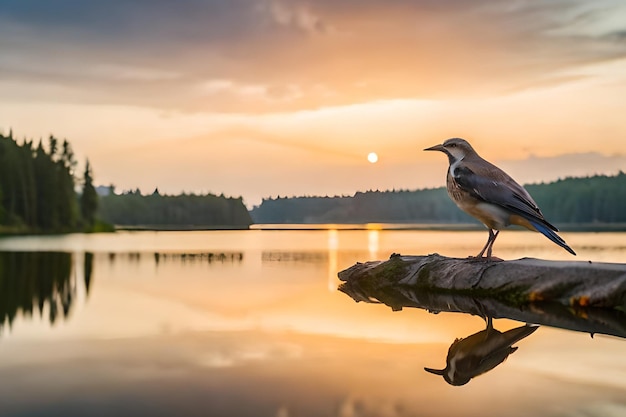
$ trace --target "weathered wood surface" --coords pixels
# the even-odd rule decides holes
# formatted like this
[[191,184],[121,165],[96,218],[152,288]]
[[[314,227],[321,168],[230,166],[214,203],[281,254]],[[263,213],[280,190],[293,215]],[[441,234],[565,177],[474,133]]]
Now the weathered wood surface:
[[474,298],[498,300],[502,304],[513,306],[542,302],[555,302],[568,306],[588,308],[626,309],[626,264],[551,261],[528,258],[510,261],[490,262],[468,258],[461,259],[444,257],[437,254],[425,256],[404,256],[393,254],[389,260],[358,263],[338,274],[340,279],[348,283],[358,283],[358,287],[367,291],[374,291],[389,287],[405,287],[429,293],[464,295]]

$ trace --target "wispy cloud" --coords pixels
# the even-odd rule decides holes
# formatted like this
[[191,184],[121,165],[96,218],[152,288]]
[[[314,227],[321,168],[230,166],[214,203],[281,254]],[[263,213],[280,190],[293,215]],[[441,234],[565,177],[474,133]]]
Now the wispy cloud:
[[[504,2],[494,0],[382,1],[184,0],[175,3],[163,0],[89,2],[74,0],[47,2],[24,0],[4,4],[0,9],[0,82],[27,96],[38,96],[43,100],[89,103],[125,104],[189,111],[265,112],[312,108],[391,98],[443,98],[506,94],[518,88],[561,82],[558,73],[576,66],[625,57],[624,27],[619,27],[615,15],[626,16],[618,1],[585,2],[581,1],[526,1]],[[59,88],[66,92],[59,97]]]
[[266,2],[260,2],[262,7],[266,6],[269,13],[278,24],[288,27],[293,27],[298,28],[308,33],[324,33],[329,31],[330,27],[318,16],[311,12],[310,8],[304,3],[298,3],[273,0]]

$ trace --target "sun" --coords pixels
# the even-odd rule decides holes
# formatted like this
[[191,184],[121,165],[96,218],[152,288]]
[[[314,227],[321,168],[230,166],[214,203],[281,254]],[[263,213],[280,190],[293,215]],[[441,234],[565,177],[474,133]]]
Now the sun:
[[373,164],[377,162],[378,161],[378,157],[377,153],[373,152],[370,152],[367,156],[368,161]]

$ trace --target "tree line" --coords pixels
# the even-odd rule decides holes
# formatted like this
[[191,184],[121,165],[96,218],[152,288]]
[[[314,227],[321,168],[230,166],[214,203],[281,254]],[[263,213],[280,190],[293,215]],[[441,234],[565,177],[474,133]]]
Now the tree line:
[[246,228],[253,222],[241,198],[228,198],[224,196],[184,194],[175,196],[160,195],[157,191],[151,195],[142,195],[138,190],[119,194],[111,193],[103,197],[99,196],[93,184],[93,171],[88,159],[81,178],[77,178],[75,172],[77,164],[71,145],[66,139],[62,141],[51,135],[45,144],[41,139],[36,145],[32,139],[19,143],[14,139],[12,131],[6,136],[0,134],[0,233],[60,233],[80,231],[102,231],[113,230],[111,225],[134,226],[148,226],[158,228]]
[[[330,197],[290,197],[265,199],[250,212],[255,223],[413,223],[476,223],[476,220],[463,212],[450,200],[444,187],[432,189],[414,190],[357,192],[354,196]],[[550,183],[532,184],[525,187],[533,197],[549,221],[555,223],[567,224],[596,223],[626,223],[626,174],[621,172],[614,176],[599,175],[581,178],[567,178]]]
[[235,198],[215,195],[210,193],[202,195],[193,194],[169,195],[161,195],[157,190],[149,195],[142,195],[139,190],[116,194],[112,188],[108,195],[101,197],[98,212],[98,216],[105,221],[114,225],[162,229],[173,228],[248,228],[252,221],[249,213],[245,206],[241,197]]
[[[0,134],[0,233],[49,233],[105,230],[107,224],[163,229],[174,228],[246,228],[252,223],[452,223],[477,223],[474,219],[457,208],[447,195],[445,188],[415,190],[357,192],[354,196],[332,197],[297,197],[265,199],[249,213],[241,199],[207,194],[162,195],[156,190],[150,195],[142,195],[138,190],[99,197],[93,184],[93,172],[88,160],[81,178],[76,177],[76,161],[70,142],[50,136],[47,142],[28,140],[18,143],[10,131],[7,136]],[[626,223],[626,174],[621,172],[614,176],[600,175],[582,178],[568,178],[546,184],[532,184],[526,186],[550,222],[563,224],[600,223]]]
[[[96,221],[97,195],[93,186],[91,167],[87,161],[81,182],[75,178],[76,160],[70,143],[66,140],[61,141],[51,135],[45,147],[41,139],[36,146],[32,140],[25,140],[19,145],[11,132],[6,136],[0,134],[0,232],[66,232],[82,230],[92,230]],[[81,192],[76,194],[77,182],[81,183]]]

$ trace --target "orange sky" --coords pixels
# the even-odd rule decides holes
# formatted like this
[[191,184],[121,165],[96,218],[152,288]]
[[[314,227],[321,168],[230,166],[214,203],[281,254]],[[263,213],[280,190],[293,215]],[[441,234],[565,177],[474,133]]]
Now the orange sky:
[[[483,156],[499,164],[521,182],[550,180],[569,175],[613,173],[626,168],[626,4],[618,0],[545,2],[539,1],[502,2],[493,0],[353,1],[189,0],[173,3],[163,0],[102,3],[62,0],[53,4],[25,0],[0,7],[0,129],[31,138],[47,137],[51,133],[71,141],[80,160],[90,157],[98,184],[115,184],[118,190],[140,187],[146,193],[157,187],[163,192],[197,191],[242,196],[248,205],[258,204],[263,196],[347,194],[369,189],[414,188],[444,185],[445,158],[420,151],[451,136],[466,137]],[[372,165],[366,158],[369,151],[379,153],[379,163]]]

